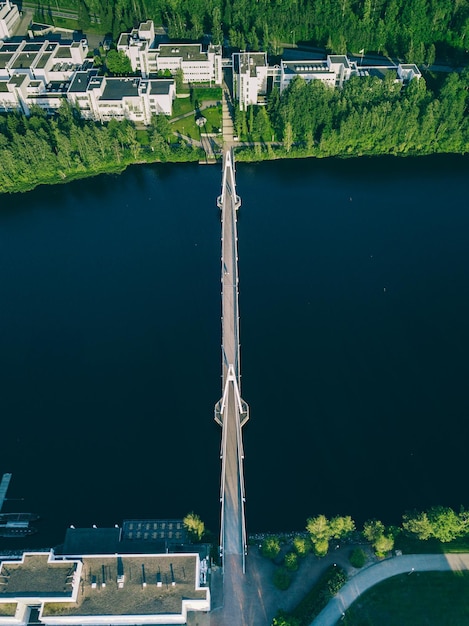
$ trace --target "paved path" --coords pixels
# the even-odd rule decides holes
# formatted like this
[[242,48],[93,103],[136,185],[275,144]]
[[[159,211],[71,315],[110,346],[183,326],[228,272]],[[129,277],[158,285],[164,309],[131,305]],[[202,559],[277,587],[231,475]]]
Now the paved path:
[[428,571],[457,571],[469,569],[469,552],[464,554],[402,555],[381,562],[368,567],[356,574],[328,604],[312,623],[311,626],[334,626],[338,623],[345,612],[362,593],[383,580],[399,574]]
[[222,120],[223,136],[225,148],[229,148],[233,143],[234,130],[233,123],[233,106],[228,85],[224,81],[223,86],[222,113]]

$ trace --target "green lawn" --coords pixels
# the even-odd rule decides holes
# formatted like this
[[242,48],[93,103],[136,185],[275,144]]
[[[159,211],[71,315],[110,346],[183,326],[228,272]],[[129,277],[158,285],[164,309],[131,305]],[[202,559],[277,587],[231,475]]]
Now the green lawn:
[[467,535],[457,538],[450,542],[443,543],[434,538],[423,541],[404,533],[400,533],[396,538],[395,544],[395,548],[402,550],[403,553],[407,554],[428,553],[428,554],[469,552],[469,536]]
[[217,86],[213,87],[206,87],[193,87],[192,98],[195,102],[196,99],[199,103],[201,103],[206,100],[222,101],[222,88]]
[[199,127],[195,124],[195,115],[191,115],[175,122],[170,125],[172,131],[178,131],[182,134],[190,137],[193,139],[200,140],[200,131]]
[[222,129],[222,122],[221,107],[210,107],[200,112],[207,119],[206,128],[206,132],[211,133],[217,133],[218,129]]
[[463,626],[469,624],[469,572],[434,572],[405,574],[393,577],[377,585],[361,596],[346,613],[345,618],[339,622],[339,626]]
[[189,98],[177,98],[173,101],[172,114],[173,118],[187,113],[194,110],[193,104]]

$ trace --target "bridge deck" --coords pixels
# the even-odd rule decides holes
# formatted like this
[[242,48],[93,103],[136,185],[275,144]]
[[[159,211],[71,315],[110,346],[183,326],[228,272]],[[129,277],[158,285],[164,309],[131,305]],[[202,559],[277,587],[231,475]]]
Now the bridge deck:
[[244,500],[243,449],[241,429],[248,418],[248,407],[241,398],[240,391],[239,350],[238,280],[236,212],[240,204],[239,199],[236,194],[234,170],[231,151],[226,151],[224,155],[222,193],[218,200],[218,204],[221,210],[222,232],[222,397],[215,410],[215,418],[222,427],[222,437],[221,454],[222,459],[221,486],[221,530],[220,543],[224,568],[226,561],[225,557],[239,555],[239,567],[244,571],[245,567],[246,535],[245,531]]

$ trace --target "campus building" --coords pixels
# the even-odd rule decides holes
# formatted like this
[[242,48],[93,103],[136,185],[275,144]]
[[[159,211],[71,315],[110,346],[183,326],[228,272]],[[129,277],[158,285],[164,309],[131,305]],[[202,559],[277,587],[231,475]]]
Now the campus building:
[[241,52],[232,54],[233,82],[233,94],[238,103],[241,110],[245,110],[249,105],[262,104],[261,99],[266,97],[268,90],[268,79],[269,69],[266,52]]
[[240,109],[245,110],[247,106],[266,104],[266,95],[276,86],[280,92],[285,90],[295,78],[299,77],[307,82],[318,80],[331,87],[341,88],[352,76],[376,76],[383,78],[385,74],[392,73],[395,80],[405,85],[415,78],[419,79],[422,75],[415,64],[400,64],[396,66],[359,66],[345,55],[328,55],[326,59],[322,60],[311,59],[288,61],[282,59],[279,65],[269,66],[267,62],[267,56],[265,52],[241,52],[232,54],[233,82],[233,93]]
[[0,40],[9,38],[13,36],[16,28],[20,20],[20,14],[17,5],[9,1],[11,0],[7,0],[4,2],[0,2]]
[[21,558],[3,560],[0,565],[0,624],[7,626],[22,626],[31,622],[53,626],[92,625],[125,626],[151,624],[186,624],[189,611],[209,612],[210,608],[210,590],[206,583],[208,559],[201,560],[198,553],[164,554],[88,554],[62,555],[51,552],[25,552]]
[[181,70],[183,75],[183,82],[188,83],[208,82],[218,85],[222,85],[222,46],[209,45],[206,51],[202,50],[202,44],[196,43],[160,43],[156,46],[154,23],[150,20],[141,23],[139,27],[134,29],[129,33],[122,33],[118,41],[117,50],[126,54],[130,61],[133,72],[140,72],[143,78],[155,76],[159,73],[169,72],[173,76],[177,70]]
[[112,78],[98,75],[94,69],[86,72],[77,72],[73,78],[67,90],[67,98],[70,103],[77,106],[83,118],[104,122],[114,119],[120,120],[127,119],[147,125],[150,123],[152,115],[162,113],[169,116],[172,111],[172,104],[175,97],[175,83],[173,79],[145,79],[134,77]]

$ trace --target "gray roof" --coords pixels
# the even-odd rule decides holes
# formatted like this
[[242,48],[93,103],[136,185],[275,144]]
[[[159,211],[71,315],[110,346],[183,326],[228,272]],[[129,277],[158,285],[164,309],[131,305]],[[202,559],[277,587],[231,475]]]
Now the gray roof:
[[108,78],[107,77],[103,94],[101,98],[103,100],[120,100],[126,97],[135,97],[139,95],[138,88],[140,79],[136,78]]
[[175,81],[171,79],[153,79],[148,81],[150,86],[150,93],[153,94],[164,95],[169,94],[171,84]]
[[26,80],[27,74],[15,74],[10,78],[9,82],[14,85],[18,87],[22,85],[25,80]]
[[77,72],[72,80],[69,88],[69,92],[79,93],[80,92],[86,92],[88,84],[93,74],[89,72]]
[[160,57],[181,58],[186,61],[203,60],[207,60],[207,54],[202,52],[200,44],[160,44],[159,49],[158,47]]

